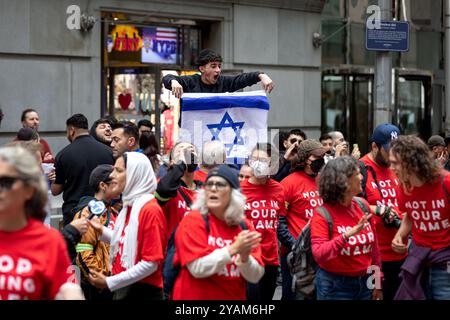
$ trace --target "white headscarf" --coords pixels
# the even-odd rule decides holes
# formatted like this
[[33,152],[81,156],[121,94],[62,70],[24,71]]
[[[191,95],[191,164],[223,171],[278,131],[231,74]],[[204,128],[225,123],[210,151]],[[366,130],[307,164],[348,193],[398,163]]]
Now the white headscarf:
[[125,188],[122,194],[123,207],[118,216],[115,225],[111,241],[110,254],[110,264],[111,268],[118,251],[120,238],[123,232],[127,215],[128,207],[132,205],[128,227],[125,237],[123,247],[123,252],[121,258],[121,265],[126,269],[131,268],[135,263],[137,244],[137,239],[139,223],[139,214],[142,208],[146,203],[154,198],[153,194],[156,189],[157,183],[155,175],[151,164],[148,158],[143,154],[136,152],[126,152],[126,183]]

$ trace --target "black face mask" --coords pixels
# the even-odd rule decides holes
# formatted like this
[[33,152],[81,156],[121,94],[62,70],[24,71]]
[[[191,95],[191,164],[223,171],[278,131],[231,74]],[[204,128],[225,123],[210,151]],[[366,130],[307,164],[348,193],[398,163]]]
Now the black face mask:
[[311,162],[310,166],[311,170],[313,173],[318,174],[323,166],[324,166],[325,162],[324,157],[317,159]]

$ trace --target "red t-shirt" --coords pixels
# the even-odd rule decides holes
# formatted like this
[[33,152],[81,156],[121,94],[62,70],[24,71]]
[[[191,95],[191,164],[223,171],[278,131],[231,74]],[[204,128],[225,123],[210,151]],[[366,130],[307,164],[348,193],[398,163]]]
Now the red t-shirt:
[[[312,217],[314,208],[322,205],[323,201],[321,197],[319,197],[318,187],[315,177],[308,176],[304,171],[298,171],[291,174],[281,181],[281,185],[283,186],[285,192],[286,214],[287,225],[289,230],[293,237],[297,239],[300,233],[304,227]],[[286,254],[291,249],[285,248],[283,245],[282,255]]]
[[[378,264],[374,260],[374,255],[373,250],[378,250],[375,231],[371,224],[355,236],[350,237],[348,242],[341,247],[336,255],[331,255],[327,261],[320,261],[320,259],[315,258],[320,267],[327,271],[343,275],[355,276],[356,275],[361,276],[367,274],[367,268],[374,264]],[[355,200],[352,200],[352,205],[348,208],[338,204],[333,205],[327,204],[323,205],[329,212],[333,222],[332,239],[336,237],[342,237],[342,234],[356,225],[363,216],[364,213]],[[314,241],[326,240],[330,240],[328,223],[324,217],[315,210],[311,223],[311,243],[314,247]],[[317,255],[313,246],[313,257]]]
[[285,214],[284,195],[284,191],[281,184],[270,178],[265,185],[256,185],[251,183],[247,180],[241,181],[241,190],[246,198],[245,212],[246,218],[250,220],[257,231],[261,233],[262,237],[261,245],[262,259],[265,265],[279,265],[278,250],[278,244],[277,231],[279,222],[278,218],[281,213]]
[[[207,256],[215,250],[229,245],[234,241],[234,237],[238,235],[243,229],[239,226],[229,226],[223,221],[217,218],[212,214],[208,215],[210,231],[208,235],[205,222],[199,211],[192,211],[182,220],[177,230],[175,237],[175,244],[176,248],[175,263],[180,262],[181,266],[180,274],[176,280],[173,291],[173,300],[246,300],[246,281],[240,274],[239,270],[234,262],[227,265],[218,273],[206,278],[194,278],[190,273],[187,267],[187,264],[202,257]],[[250,254],[263,266],[261,259],[261,249],[259,247]],[[255,230],[250,222],[245,220],[248,230]]]
[[[162,205],[162,209],[164,213],[166,219],[167,225],[167,239],[169,239],[173,231],[179,224],[182,219],[190,209],[188,205],[178,190],[177,195]],[[184,193],[191,201],[191,205],[195,201],[195,197],[198,191],[191,190],[187,188],[180,186]]]
[[[139,281],[161,288],[163,285],[162,276],[162,269],[167,241],[166,234],[166,222],[162,211],[158,204],[156,199],[152,199],[143,206],[139,215],[139,223],[137,241],[137,249],[135,263],[142,261],[153,262],[158,264],[157,270],[149,276]],[[115,258],[112,269],[113,276],[127,270],[122,267],[120,261],[123,251],[123,246],[125,235],[128,230],[128,226],[131,210],[129,206],[124,229],[119,241],[119,251]]]
[[70,281],[75,278],[75,274],[71,269],[66,244],[60,233],[53,229],[50,229],[37,220],[30,219],[26,227],[16,232],[6,232],[0,231],[0,300],[47,300],[54,299],[60,288],[63,284]]
[[[440,176],[437,181],[433,183],[427,183],[420,187],[414,187],[408,195],[401,186],[399,189],[399,195],[398,200],[400,210],[407,213],[412,222],[412,238],[418,246],[427,247],[435,250],[445,248],[450,245],[450,227],[449,223],[450,213],[450,199],[446,195],[442,185]],[[450,193],[450,174],[445,177],[444,182],[446,190]]]
[[[381,190],[381,195],[377,185],[369,168],[367,171],[366,198],[370,205],[384,205],[392,208],[399,213],[399,218],[403,217],[399,211],[397,197],[399,193],[399,182],[394,173],[389,167],[383,167],[376,164],[367,154],[363,158],[359,159],[367,166],[372,167],[376,175],[376,179]],[[376,225],[376,229],[381,257],[381,261],[399,261],[406,257],[407,254],[399,254],[393,251],[391,245],[393,239],[398,229],[394,228],[387,228],[380,217],[373,215],[373,221]]]
[[194,180],[199,181],[203,183],[205,183],[208,173],[205,172],[200,169],[194,172]]

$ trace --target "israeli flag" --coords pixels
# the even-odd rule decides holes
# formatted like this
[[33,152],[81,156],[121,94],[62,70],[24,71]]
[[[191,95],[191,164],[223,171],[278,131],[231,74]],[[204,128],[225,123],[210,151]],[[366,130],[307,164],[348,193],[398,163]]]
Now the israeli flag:
[[257,142],[267,142],[267,119],[269,107],[268,99],[264,91],[253,91],[249,92],[227,93],[185,93],[182,97],[182,114],[180,136],[180,141],[193,143],[200,150],[206,141],[218,140],[225,145],[227,152],[227,162],[230,163],[242,164],[248,157],[251,151],[255,146]]

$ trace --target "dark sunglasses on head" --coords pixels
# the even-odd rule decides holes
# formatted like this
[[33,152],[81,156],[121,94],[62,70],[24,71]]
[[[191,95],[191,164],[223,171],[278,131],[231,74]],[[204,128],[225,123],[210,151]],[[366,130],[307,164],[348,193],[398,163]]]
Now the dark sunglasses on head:
[[4,177],[0,177],[0,188],[6,190],[10,190],[13,184],[18,180],[23,180],[23,179],[19,177],[3,176]]

